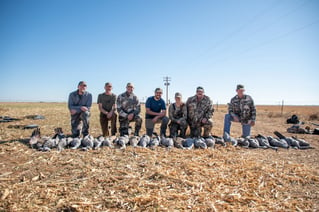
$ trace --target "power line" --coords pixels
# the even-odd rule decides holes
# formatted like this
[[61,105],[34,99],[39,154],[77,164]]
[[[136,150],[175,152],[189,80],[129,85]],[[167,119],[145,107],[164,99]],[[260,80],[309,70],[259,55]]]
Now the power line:
[[[254,16],[248,21],[243,24],[238,28],[228,35],[226,36],[219,42],[210,48],[208,48],[205,52],[205,54],[221,45],[232,38],[237,34],[238,34],[254,22],[255,22],[261,17],[266,14],[277,6],[278,6],[277,1],[274,1],[271,5],[263,10],[259,13]],[[282,15],[274,21],[269,24],[264,26],[258,30],[255,31],[245,38],[251,37],[255,34],[256,34],[266,29],[282,20],[288,16],[294,13],[301,8],[313,1],[309,0],[308,1],[304,1],[300,4]],[[272,41],[280,38],[280,37],[285,36],[296,31],[298,31],[301,29],[297,29],[293,30],[293,32],[284,33],[284,35],[277,36],[279,37],[279,38],[275,37],[277,38],[269,39]],[[250,50],[255,48],[256,47],[251,47],[241,52],[246,52]],[[222,51],[218,51],[219,56],[221,52],[226,51],[229,49],[225,47]],[[257,47],[265,45],[264,43],[268,43],[271,41],[265,41]],[[213,60],[218,61],[225,60],[225,58],[220,59],[216,59],[216,56]],[[237,44],[242,43],[242,39],[241,41],[237,42]],[[201,56],[205,55],[204,54],[204,53],[200,55]],[[195,63],[199,65],[200,62]],[[314,23],[310,23],[311,26]],[[282,2],[284,1],[280,1],[280,3]],[[306,27],[308,27],[308,23]]]
[[[227,35],[225,36],[218,42],[214,45],[208,48],[202,53],[198,56],[198,58],[201,57],[211,51],[215,49],[224,43],[232,38],[237,34],[238,34],[254,22],[255,22],[260,18],[265,15],[270,11],[279,5],[277,0],[275,0],[270,6],[264,9],[260,12],[255,15],[248,21],[242,24],[236,29]],[[278,2],[281,3],[282,1]]]
[[[289,31],[281,34],[270,39],[260,43],[257,45],[250,47],[249,47],[242,51],[236,54],[233,54],[233,56],[241,55],[246,53],[252,50],[259,48],[268,44],[272,42],[282,38],[288,36],[293,33],[304,30],[305,29],[319,23],[319,19],[316,20],[312,22],[299,27]],[[225,57],[224,58],[217,60],[214,61],[224,61],[230,58]]]

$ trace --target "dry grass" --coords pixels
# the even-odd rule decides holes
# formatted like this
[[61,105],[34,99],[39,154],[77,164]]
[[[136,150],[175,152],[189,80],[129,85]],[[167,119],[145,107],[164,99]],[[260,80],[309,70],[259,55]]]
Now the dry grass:
[[312,121],[318,121],[319,119],[319,113],[313,113],[315,114],[310,114],[309,117],[309,119],[307,120]]
[[[46,116],[46,120],[31,120],[27,119],[10,123],[0,123],[0,153],[1,157],[0,166],[0,211],[99,211],[118,210],[122,211],[133,210],[170,210],[220,211],[225,210],[256,211],[264,210],[314,211],[319,210],[319,152],[318,135],[299,135],[299,137],[308,140],[315,149],[305,150],[281,149],[277,152],[271,150],[235,148],[231,146],[225,147],[218,146],[212,150],[193,150],[185,151],[178,149],[167,150],[159,147],[153,150],[129,147],[125,150],[103,148],[99,150],[86,152],[66,150],[62,152],[53,151],[44,153],[30,149],[25,143],[32,131],[6,128],[11,124],[40,124],[43,134],[52,135],[54,127],[62,127],[66,133],[70,131],[69,115],[66,104],[42,103],[0,103],[0,115],[6,115],[21,118],[27,115],[38,114]],[[288,125],[284,124],[287,117],[296,114],[305,122],[311,114],[317,113],[319,107],[286,107],[282,117],[279,106],[257,106],[258,116],[257,124],[253,129],[253,134],[272,135],[273,130],[279,130],[285,134]],[[219,109],[214,115],[214,122],[213,134],[222,135],[223,119],[227,107],[219,105]],[[95,136],[100,135],[97,107],[93,107],[91,121],[91,134]],[[238,137],[241,133],[241,126],[235,123],[232,128],[232,135]],[[269,116],[270,112],[276,115]]]

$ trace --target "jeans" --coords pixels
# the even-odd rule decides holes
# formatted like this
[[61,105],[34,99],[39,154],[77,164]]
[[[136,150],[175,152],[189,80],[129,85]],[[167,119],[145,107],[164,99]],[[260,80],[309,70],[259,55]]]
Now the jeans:
[[[160,135],[162,135],[166,136],[166,131],[169,120],[169,118],[165,116],[157,120],[157,123],[161,122],[161,126]],[[145,126],[146,124],[146,131],[147,135],[151,137],[153,133],[154,127],[155,124],[152,121],[152,119],[146,119]]]
[[[233,117],[229,114],[226,114],[224,120],[224,132],[226,132],[230,135],[231,122],[233,121]],[[251,125],[249,124],[242,124],[242,137],[245,137],[250,136],[251,130]]]

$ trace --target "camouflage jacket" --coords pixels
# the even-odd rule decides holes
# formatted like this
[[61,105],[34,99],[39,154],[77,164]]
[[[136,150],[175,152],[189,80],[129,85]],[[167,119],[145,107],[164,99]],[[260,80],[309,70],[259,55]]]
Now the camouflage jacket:
[[174,103],[169,106],[169,117],[171,121],[175,122],[179,121],[183,122],[184,120],[186,123],[187,115],[187,111],[186,104],[184,103],[181,104],[179,108],[178,106],[177,108],[176,103]]
[[256,109],[252,97],[248,95],[244,95],[244,97],[243,98],[239,98],[237,94],[236,96],[232,98],[230,103],[228,104],[228,108],[229,114],[231,114],[233,116],[238,116],[238,117],[243,124],[247,124],[249,120],[253,120],[254,122],[256,119]]
[[188,118],[187,119],[190,125],[195,125],[200,123],[203,118],[205,118],[208,120],[212,118],[214,110],[212,101],[211,100],[208,96],[205,95],[202,100],[198,101],[197,102],[197,97],[196,95],[192,97],[189,97],[186,103],[187,111]]
[[129,95],[128,96],[127,92],[125,92],[118,96],[117,101],[117,110],[119,114],[119,116],[124,117],[128,117],[126,116],[132,113],[136,116],[140,114],[140,103],[136,95],[132,93]]

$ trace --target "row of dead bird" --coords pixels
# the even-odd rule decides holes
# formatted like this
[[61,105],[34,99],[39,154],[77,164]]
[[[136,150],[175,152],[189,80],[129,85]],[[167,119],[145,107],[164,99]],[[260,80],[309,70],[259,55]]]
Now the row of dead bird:
[[151,137],[147,135],[140,136],[134,136],[106,137],[101,136],[96,138],[90,135],[88,135],[83,138],[74,138],[65,136],[61,128],[56,128],[54,137],[41,136],[40,128],[36,128],[32,134],[29,143],[31,147],[39,150],[40,151],[49,151],[54,148],[56,148],[60,151],[67,148],[72,149],[80,149],[84,151],[91,149],[98,149],[105,146],[108,147],[113,148],[117,147],[124,150],[127,146],[149,148],[153,149],[159,146],[170,148],[174,147],[184,149],[200,148],[201,149],[214,148],[216,144],[226,146],[226,142],[234,146],[240,146],[246,148],[263,148],[265,149],[270,148],[276,150],[280,147],[281,148],[307,149],[312,148],[309,143],[302,139],[299,139],[295,137],[286,137],[276,131],[274,133],[278,138],[267,136],[259,135],[254,138],[246,137],[248,138],[233,138],[228,133],[224,133],[223,137],[213,136],[206,138],[198,137],[200,138],[186,138],[186,139],[179,137],[171,138],[155,134]]

